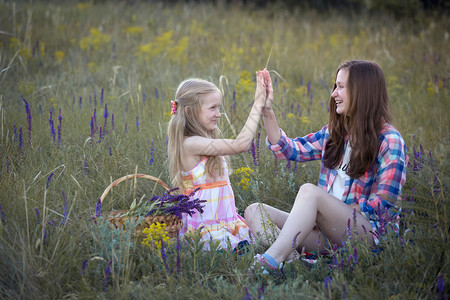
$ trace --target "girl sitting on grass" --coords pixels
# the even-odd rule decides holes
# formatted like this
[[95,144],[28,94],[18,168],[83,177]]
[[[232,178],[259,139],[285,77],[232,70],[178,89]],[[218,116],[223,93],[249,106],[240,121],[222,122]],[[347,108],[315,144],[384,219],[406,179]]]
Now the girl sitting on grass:
[[253,233],[259,236],[268,246],[270,242],[264,230],[264,223],[268,218],[274,222],[278,230],[276,239],[264,254],[255,256],[255,266],[264,273],[281,268],[283,261],[291,255],[295,249],[310,251],[324,250],[328,247],[326,239],[333,244],[341,245],[348,235],[362,237],[372,244],[377,244],[379,236],[383,229],[380,225],[391,218],[389,208],[394,207],[392,200],[398,200],[406,178],[407,155],[405,143],[399,132],[392,126],[384,74],[378,64],[368,61],[350,61],[343,64],[337,69],[335,82],[329,104],[329,122],[320,131],[292,139],[288,137],[279,127],[272,107],[273,93],[270,76],[265,76],[265,83],[269,86],[267,103],[262,112],[267,135],[267,144],[278,159],[287,159],[301,162],[321,160],[320,172],[318,186],[308,183],[301,186],[290,213],[284,212],[268,205],[256,203],[249,206],[245,211],[245,219]]
[[176,92],[175,98],[172,102],[172,115],[168,128],[168,146],[169,168],[173,186],[179,187],[182,193],[189,194],[199,188],[192,197],[206,200],[203,214],[196,213],[191,216],[187,214],[183,215],[183,223],[182,234],[199,231],[204,242],[204,250],[210,250],[210,241],[220,241],[220,249],[227,249],[230,244],[233,250],[237,245],[241,246],[250,240],[250,231],[244,220],[236,211],[234,194],[229,179],[228,162],[225,156],[248,151],[256,132],[262,110],[265,104],[266,90],[262,73],[257,71],[257,85],[254,103],[244,127],[235,139],[224,139],[218,138],[218,121],[221,116],[222,94],[214,84],[200,79],[187,79],[180,84]]

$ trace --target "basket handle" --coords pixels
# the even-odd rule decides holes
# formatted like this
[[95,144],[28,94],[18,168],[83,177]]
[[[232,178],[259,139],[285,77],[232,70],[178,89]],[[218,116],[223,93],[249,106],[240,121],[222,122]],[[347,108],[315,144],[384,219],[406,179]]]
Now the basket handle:
[[168,191],[170,191],[170,189],[168,185],[158,178],[150,175],[144,174],[130,174],[119,178],[110,184],[105,190],[99,199],[101,203],[102,203],[106,196],[112,188],[121,182],[129,179],[138,178],[143,178],[148,179],[154,181],[162,186]]

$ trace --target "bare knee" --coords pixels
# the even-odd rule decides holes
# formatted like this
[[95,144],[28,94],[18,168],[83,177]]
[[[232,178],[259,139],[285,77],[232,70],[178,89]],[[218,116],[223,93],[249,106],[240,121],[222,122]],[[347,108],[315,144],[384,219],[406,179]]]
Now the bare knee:
[[254,218],[255,214],[257,214],[260,209],[259,207],[263,204],[260,203],[253,203],[247,207],[244,212],[244,218],[246,221],[250,221]]

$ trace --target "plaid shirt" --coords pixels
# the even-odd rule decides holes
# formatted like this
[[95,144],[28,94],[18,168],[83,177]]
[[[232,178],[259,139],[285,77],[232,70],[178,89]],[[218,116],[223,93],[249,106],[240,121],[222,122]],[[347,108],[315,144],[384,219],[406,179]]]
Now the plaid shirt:
[[[348,204],[358,203],[361,211],[371,223],[374,230],[378,232],[380,228],[379,216],[380,212],[384,213],[388,209],[395,206],[389,200],[401,200],[400,196],[401,190],[406,180],[406,167],[408,162],[408,158],[406,154],[406,147],[403,139],[399,132],[390,124],[385,124],[379,136],[379,148],[374,166],[368,170],[359,178],[350,178],[345,181],[345,190],[341,200]],[[337,174],[337,170],[325,167],[322,159],[325,152],[325,146],[330,136],[329,134],[328,125],[326,125],[318,132],[309,134],[303,137],[289,138],[280,128],[281,134],[281,139],[277,144],[271,145],[267,138],[266,143],[269,149],[273,151],[275,156],[280,159],[286,159],[301,162],[317,160],[321,159],[320,173],[318,183],[319,187],[328,192],[332,185]]]

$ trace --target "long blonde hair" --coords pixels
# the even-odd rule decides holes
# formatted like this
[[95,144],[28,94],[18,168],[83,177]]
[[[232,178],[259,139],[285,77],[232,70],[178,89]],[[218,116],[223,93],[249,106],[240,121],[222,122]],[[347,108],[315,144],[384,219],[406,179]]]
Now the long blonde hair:
[[[173,114],[169,122],[168,129],[168,146],[169,174],[171,178],[173,186],[180,188],[180,192],[184,192],[184,188],[181,175],[184,139],[191,136],[200,136],[208,138],[217,138],[218,134],[218,130],[206,130],[198,121],[198,117],[204,97],[210,93],[217,92],[221,94],[217,86],[210,82],[202,79],[193,78],[182,81],[176,91],[174,100],[177,106],[176,113]],[[206,165],[206,171],[208,175],[214,177],[223,175],[223,164],[220,156],[209,156]],[[184,109],[189,106],[188,110]]]

